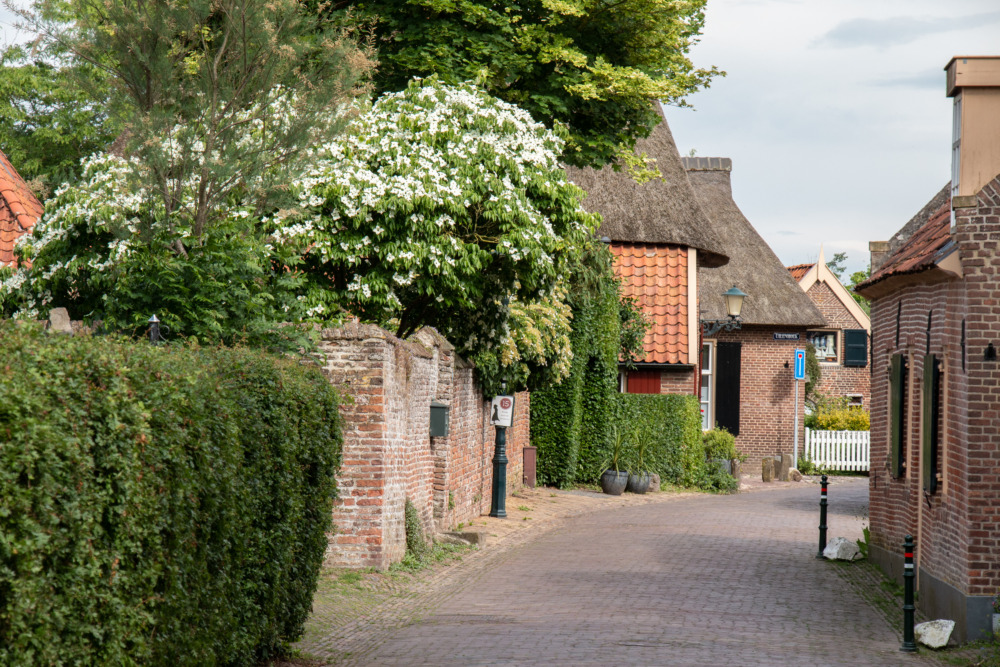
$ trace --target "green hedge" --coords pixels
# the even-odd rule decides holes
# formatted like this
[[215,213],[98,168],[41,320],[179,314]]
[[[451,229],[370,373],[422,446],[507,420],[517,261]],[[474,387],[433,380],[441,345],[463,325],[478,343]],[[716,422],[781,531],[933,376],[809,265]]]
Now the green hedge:
[[696,396],[686,395],[617,394],[615,417],[615,422],[624,432],[633,434],[639,431],[646,431],[650,438],[646,456],[646,466],[649,472],[658,474],[663,482],[692,486],[697,486],[698,476],[704,467],[704,449],[702,442],[700,404]]
[[259,352],[236,349],[201,349],[50,335],[6,324],[0,325],[0,387],[0,620],[0,665],[248,665],[275,653],[302,632],[324,553],[341,447],[336,394],[316,369]]

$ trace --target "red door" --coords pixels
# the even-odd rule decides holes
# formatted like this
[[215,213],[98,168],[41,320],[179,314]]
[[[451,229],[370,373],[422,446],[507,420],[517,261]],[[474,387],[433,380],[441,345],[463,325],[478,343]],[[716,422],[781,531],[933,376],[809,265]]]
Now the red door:
[[628,371],[626,393],[643,394],[660,394],[661,378],[661,371]]

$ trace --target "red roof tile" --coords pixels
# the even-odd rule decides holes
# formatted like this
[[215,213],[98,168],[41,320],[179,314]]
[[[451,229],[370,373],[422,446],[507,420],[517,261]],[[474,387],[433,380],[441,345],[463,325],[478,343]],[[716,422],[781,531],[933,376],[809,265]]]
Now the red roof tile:
[[951,217],[951,203],[949,199],[930,215],[927,221],[902,245],[891,254],[873,275],[859,286],[863,288],[897,275],[916,273],[933,267],[940,251],[951,241],[950,227]]
[[42,213],[43,207],[11,164],[4,153],[0,152],[0,265],[12,263],[14,259],[13,254],[14,243],[18,237],[30,231]]
[[626,296],[636,297],[643,311],[652,322],[644,340],[644,355],[638,361],[649,363],[672,364],[691,364],[688,346],[688,260],[687,249],[679,246],[613,243],[610,248],[615,258],[615,271],[623,280],[623,291]]
[[788,270],[796,281],[800,281],[815,264],[800,264],[787,267]]

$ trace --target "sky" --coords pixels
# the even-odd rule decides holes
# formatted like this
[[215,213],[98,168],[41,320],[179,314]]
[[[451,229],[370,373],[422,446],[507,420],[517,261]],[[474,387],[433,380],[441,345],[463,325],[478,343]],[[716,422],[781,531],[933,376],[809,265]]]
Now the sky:
[[[953,55],[1000,55],[1000,2],[993,0],[708,0],[704,32],[690,54],[697,67],[716,66],[728,73],[688,99],[695,110],[670,107],[665,112],[681,154],[733,159],[732,183],[736,203],[786,265],[816,261],[821,243],[827,260],[837,252],[848,253],[848,273],[867,267],[869,240],[887,240],[946,184],[950,176],[951,100],[945,97],[945,66]],[[27,35],[14,30],[12,13],[0,7],[0,42],[23,41]]]
[[695,110],[666,107],[666,116],[681,155],[733,158],[733,199],[785,265],[816,261],[822,243],[827,261],[837,252],[848,253],[848,274],[869,265],[868,241],[889,239],[950,180],[951,100],[945,96],[945,65],[955,55],[1000,55],[1000,2],[993,0],[708,0],[703,38],[690,52],[696,67],[716,66],[728,74],[687,99]]

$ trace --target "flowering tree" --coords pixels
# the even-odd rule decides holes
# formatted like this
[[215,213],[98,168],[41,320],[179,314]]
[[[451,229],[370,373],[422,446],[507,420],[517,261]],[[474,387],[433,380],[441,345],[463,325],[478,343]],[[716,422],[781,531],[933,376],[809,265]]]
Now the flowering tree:
[[411,82],[403,92],[385,95],[340,138],[322,148],[307,173],[296,184],[301,209],[294,216],[272,218],[275,242],[295,249],[310,283],[304,295],[309,312],[318,316],[341,306],[364,319],[392,327],[402,338],[426,325],[435,326],[465,354],[475,356],[501,347],[497,368],[532,362],[542,367],[555,362],[565,350],[569,313],[559,286],[597,226],[597,218],[581,209],[582,191],[567,181],[559,160],[563,141],[520,109],[468,85],[446,86],[433,79]]
[[[59,189],[31,234],[18,241],[18,254],[32,265],[10,272],[0,285],[0,303],[5,313],[38,316],[54,306],[67,306],[74,315],[103,319],[110,329],[139,328],[154,311],[176,335],[194,335],[207,340],[269,342],[278,322],[337,320],[344,311],[391,328],[404,337],[426,325],[434,326],[483,369],[483,380],[493,388],[505,376],[515,387],[563,377],[568,372],[570,317],[564,284],[598,221],[580,207],[581,191],[567,181],[558,161],[561,141],[524,112],[469,86],[449,87],[432,81],[412,83],[404,92],[385,96],[359,116],[344,135],[318,146],[295,162],[306,165],[290,182],[299,206],[259,214],[255,188],[236,190],[216,207],[210,232],[198,237],[196,216],[172,216],[142,171],[149,168],[141,158],[101,155],[85,161],[79,183]],[[179,207],[198,201],[200,179],[195,175],[181,182],[175,197]],[[296,106],[279,91],[260,103],[271,105],[276,115],[294,115]],[[181,127],[162,140],[162,150],[185,131]],[[174,252],[178,237],[184,241],[186,253]],[[251,145],[256,138],[251,130],[240,140]]]

